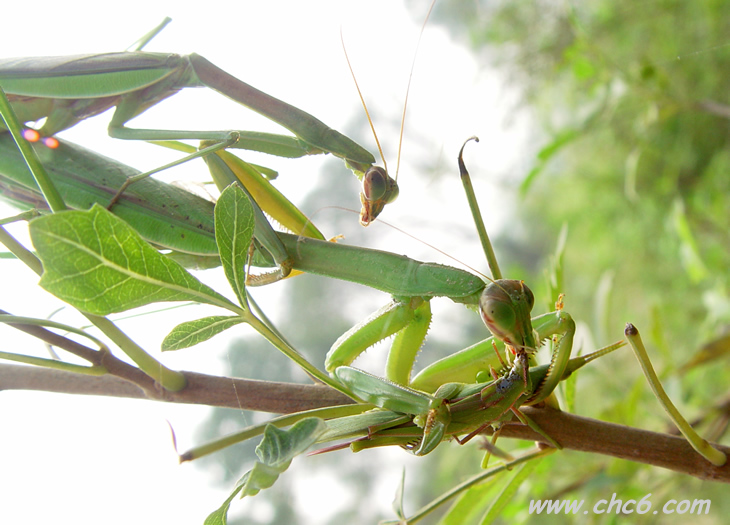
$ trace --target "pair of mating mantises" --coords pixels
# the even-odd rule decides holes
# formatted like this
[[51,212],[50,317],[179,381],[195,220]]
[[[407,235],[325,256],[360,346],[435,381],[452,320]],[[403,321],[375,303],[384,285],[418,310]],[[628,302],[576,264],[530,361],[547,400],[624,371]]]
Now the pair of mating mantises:
[[[194,459],[236,441],[263,434],[262,451],[273,450],[283,439],[290,445],[286,454],[261,453],[261,461],[237,486],[233,494],[255,494],[287,467],[289,459],[313,444],[345,439],[353,450],[397,444],[423,456],[451,437],[462,442],[515,416],[541,434],[553,447],[561,447],[518,409],[546,401],[561,380],[591,360],[622,346],[618,343],[587,356],[570,359],[575,325],[560,304],[554,312],[530,319],[535,297],[524,282],[503,279],[482,223],[460,151],[459,166],[494,280],[488,284],[469,272],[388,253],[327,242],[299,210],[271,187],[264,168],[246,163],[224,150],[230,146],[292,157],[327,151],[340,157],[363,178],[361,223],[368,224],[398,192],[385,170],[372,167],[373,157],[358,145],[315,118],[228,75],[197,55],[183,57],[137,52],[0,62],[0,86],[10,94],[11,105],[0,96],[0,111],[11,134],[0,133],[0,190],[4,199],[61,212],[67,207],[85,209],[95,202],[111,206],[114,213],[159,248],[170,249],[179,260],[199,264],[206,259],[221,261],[241,304],[233,306],[187,280],[160,283],[174,292],[146,297],[147,301],[215,298],[207,301],[235,312],[235,317],[187,324],[172,339],[171,348],[205,339],[236,323],[237,317],[249,323],[314,377],[358,401],[354,406],[328,408],[277,418],[274,426],[259,426],[184,454],[182,459]],[[394,301],[342,336],[327,354],[326,375],[291,348],[270,324],[251,313],[243,272],[249,262],[277,267],[279,278],[293,269],[358,282],[392,294]],[[160,141],[196,138],[204,142],[185,158],[204,157],[218,186],[225,190],[215,210],[213,204],[71,144],[49,142],[50,148],[30,148],[20,123],[47,117],[40,134],[48,137],[112,106],[117,107],[109,128],[112,136]],[[183,86],[210,86],[288,128],[296,137],[246,132],[201,133],[126,129],[124,123]],[[430,298],[442,296],[478,308],[493,337],[432,364],[411,379],[411,369],[430,325]],[[87,218],[96,225],[104,221],[116,236],[132,232],[97,208],[89,212],[56,213],[34,220],[30,230],[47,274],[56,276],[56,283],[67,278],[54,260],[58,254],[51,242]],[[635,328],[630,325],[625,332],[658,398],[692,446],[715,466],[725,464],[726,456],[697,435],[676,410],[660,386]],[[394,334],[384,379],[349,366],[367,347]],[[106,308],[59,292],[70,303],[96,315],[140,305],[143,299]],[[121,267],[103,249],[94,255],[103,267],[138,277],[142,270]],[[532,356],[547,338],[553,346],[550,364],[536,365]],[[273,232],[261,208],[300,236]],[[153,364],[138,356],[137,365],[150,374],[159,373]],[[170,389],[182,389],[186,385],[153,376]],[[161,262],[166,273],[185,272],[182,268]],[[90,296],[107,293],[102,280]],[[292,425],[283,438],[275,428]],[[162,27],[143,38],[140,48]],[[500,347],[504,347],[507,362],[502,361]],[[169,146],[185,149],[184,145],[168,142]],[[218,512],[225,514],[230,498]]]

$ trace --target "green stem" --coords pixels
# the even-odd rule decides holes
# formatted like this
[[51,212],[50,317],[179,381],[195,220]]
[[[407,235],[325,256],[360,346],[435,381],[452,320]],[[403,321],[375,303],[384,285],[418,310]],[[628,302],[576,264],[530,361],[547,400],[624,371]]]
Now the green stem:
[[48,204],[50,209],[54,212],[62,211],[68,209],[63,200],[60,194],[50,179],[32,147],[22,135],[22,127],[3,90],[0,87],[0,112],[5,122],[6,126],[12,135],[45,199]]
[[153,379],[164,389],[173,392],[181,391],[187,384],[185,377],[181,372],[174,371],[166,367],[155,359],[137,344],[107,318],[89,314],[84,314],[90,321],[108,337],[123,351],[125,352],[144,373]]
[[654,370],[637,328],[632,323],[626,323],[625,334],[629,343],[635,354],[653,392],[666,412],[693,448],[701,455],[716,466],[723,466],[727,460],[727,456],[722,452],[716,449],[696,432],[676,408],[664,390]]
[[74,373],[96,376],[106,375],[108,372],[105,367],[96,365],[88,366],[77,365],[53,359],[41,358],[19,354],[4,352],[0,352],[0,359],[2,359],[32,365]]
[[352,396],[345,388],[326,374],[318,369],[308,361],[285,341],[277,336],[275,332],[253,315],[250,311],[246,310],[246,314],[242,316],[245,320],[250,325],[290,359],[296,363],[315,379],[350,397]]
[[227,447],[263,434],[267,425],[271,424],[279,428],[288,426],[308,417],[319,417],[326,419],[356,415],[371,409],[373,405],[361,404],[339,406],[314,409],[277,417],[261,424],[248,427],[241,431],[192,449],[179,456],[180,462],[190,461],[218,451]]
[[470,176],[463,161],[463,151],[466,144],[471,140],[479,141],[478,137],[470,137],[464,144],[459,152],[458,161],[461,179],[463,184],[469,205],[479,236],[481,244],[494,280],[502,279],[502,275],[492,246],[488,236],[472,184]]
[[29,221],[36,217],[40,216],[40,212],[36,209],[32,209],[27,211],[22,212],[14,216],[5,218],[0,220],[0,225],[5,225],[21,221]]
[[81,329],[68,325],[48,320],[28,317],[4,314],[0,314],[0,323],[15,324],[20,324],[46,327],[50,328],[54,328],[79,335],[89,339],[99,346],[99,350],[104,351],[109,351],[108,347],[100,340]]
[[[557,450],[550,448],[538,449],[519,457],[512,461],[491,468],[471,478],[456,486],[428,504],[423,507],[412,516],[407,519],[408,524],[416,523],[443,504],[452,498],[493,476],[503,471],[510,470],[515,466],[537,458],[545,456],[555,452]],[[396,525],[403,522],[397,521],[391,521],[387,522],[383,522],[383,525]]]
[[1,225],[0,227],[0,243],[6,246],[6,248],[38,275],[42,275],[42,265],[40,261],[32,252],[28,250],[5,230]]
[[[151,356],[106,318],[89,314],[83,314],[134,361],[144,373],[155,380],[165,389],[175,392],[182,390],[186,385],[184,374],[166,368],[158,361]],[[17,257],[28,265],[36,274],[41,275],[43,270],[41,263],[38,258],[13,238],[4,228],[0,227],[0,241]]]

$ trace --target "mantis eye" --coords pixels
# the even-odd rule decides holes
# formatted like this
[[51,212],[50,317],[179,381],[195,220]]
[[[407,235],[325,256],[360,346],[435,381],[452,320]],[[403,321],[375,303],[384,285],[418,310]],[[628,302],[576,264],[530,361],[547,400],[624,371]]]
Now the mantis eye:
[[504,333],[510,330],[510,328],[515,326],[516,313],[512,305],[509,297],[504,294],[502,290],[498,290],[499,294],[489,293],[486,289],[480,300],[480,308],[482,317],[489,330],[498,335],[494,332]]
[[389,203],[395,200],[399,192],[397,184],[387,173],[382,167],[375,166],[368,169],[363,177],[362,184],[362,192],[366,201],[371,202],[384,200],[383,204]]
[[534,300],[534,295],[530,288],[522,282],[521,283],[522,290],[524,294],[524,298],[526,301],[528,305],[528,309],[531,311],[534,306],[535,298]]
[[480,309],[482,318],[485,324],[495,337],[510,345],[517,346],[523,345],[526,337],[524,324],[525,318],[529,321],[529,315],[534,303],[534,294],[522,281],[514,280],[499,280],[486,287],[480,299]]

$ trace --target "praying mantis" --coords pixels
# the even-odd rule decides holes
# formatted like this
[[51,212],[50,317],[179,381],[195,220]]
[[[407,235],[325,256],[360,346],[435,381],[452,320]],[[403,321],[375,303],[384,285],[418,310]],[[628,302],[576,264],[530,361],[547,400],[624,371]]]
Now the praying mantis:
[[[24,130],[24,138],[33,141],[41,140],[50,147],[56,147],[58,143],[54,135],[113,107],[114,113],[108,127],[109,135],[118,139],[157,141],[182,140],[208,140],[208,147],[189,155],[175,164],[227,148],[245,149],[290,158],[322,153],[330,153],[342,159],[364,185],[361,191],[361,223],[366,226],[376,218],[385,205],[397,196],[397,185],[383,168],[373,166],[375,159],[369,152],[350,139],[302,110],[244,83],[195,53],[187,56],[145,52],[141,49],[172,20],[167,19],[139,40],[132,51],[59,57],[37,57],[0,59],[0,86],[7,94],[21,123],[46,119],[40,130]],[[208,87],[257,112],[290,131],[294,136],[244,131],[211,131],[136,129],[127,127],[127,123],[154,105],[183,89],[193,87]],[[138,175],[137,180],[151,175],[154,171]],[[118,190],[118,196],[126,189],[128,184]]]

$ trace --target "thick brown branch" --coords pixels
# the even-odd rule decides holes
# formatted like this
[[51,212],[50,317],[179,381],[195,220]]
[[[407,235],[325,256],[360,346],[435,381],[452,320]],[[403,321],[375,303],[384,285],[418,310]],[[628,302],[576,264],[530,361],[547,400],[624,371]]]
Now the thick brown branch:
[[[90,348],[66,337],[55,333],[41,326],[18,323],[6,323],[10,326],[35,337],[51,345],[65,350],[87,361],[93,365],[104,366],[109,373],[113,375],[131,382],[146,390],[154,390],[154,381],[141,370],[122,361],[109,352]],[[11,315],[4,310],[0,310],[0,314]]]
[[[567,449],[602,454],[661,467],[702,479],[714,481],[730,482],[730,461],[722,467],[716,467],[699,455],[683,437],[672,436],[582,417],[546,408],[523,407],[520,410],[534,420],[543,431]],[[500,436],[545,442],[545,438],[524,425],[519,424],[503,426]],[[716,447],[730,456],[730,447],[718,446]]]
[[[280,383],[212,376],[184,371],[189,387],[178,393],[145,391],[131,383],[112,376],[94,377],[28,366],[0,365],[0,390],[23,389],[75,394],[113,396],[244,409],[283,414],[316,408],[352,403],[347,397],[325,386]],[[602,454],[661,467],[707,480],[730,482],[730,464],[716,468],[694,451],[684,438],[652,432],[595,420],[545,408],[522,407],[522,411],[536,422],[542,430],[567,449]],[[521,424],[503,425],[501,436],[536,441],[545,441],[544,437]],[[730,454],[730,447],[717,446],[726,454]]]
[[61,393],[123,397],[244,409],[282,414],[329,406],[353,403],[349,398],[338,392],[325,386],[292,384],[213,376],[191,372],[183,372],[189,385],[180,392],[143,390],[134,384],[110,375],[92,376],[36,367],[1,364],[0,369],[0,390],[36,390]]

